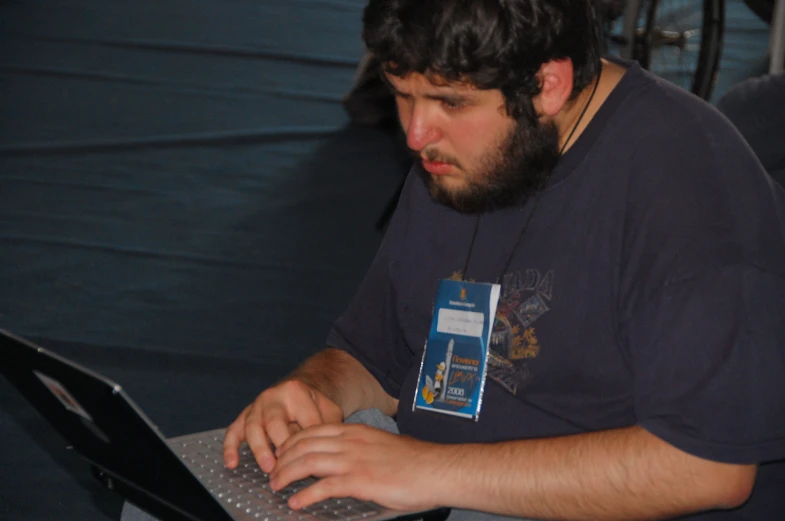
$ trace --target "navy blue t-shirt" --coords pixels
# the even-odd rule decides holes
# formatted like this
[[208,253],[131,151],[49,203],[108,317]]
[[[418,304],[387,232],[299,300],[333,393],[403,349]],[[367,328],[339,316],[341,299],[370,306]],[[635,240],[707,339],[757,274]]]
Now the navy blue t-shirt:
[[[729,463],[763,463],[751,500],[742,509],[692,516],[688,519],[785,519],[785,192],[767,176],[739,134],[719,112],[691,95],[632,65],[553,173],[519,246],[514,246],[534,203],[479,215],[463,215],[432,201],[417,173],[410,174],[385,239],[353,302],[335,324],[326,342],[355,356],[400,403],[397,418],[401,433],[441,443],[484,442],[547,437],[639,425],[669,443],[696,456]],[[423,411],[412,412],[415,387],[439,279],[459,277],[482,282],[496,282],[511,253],[512,261],[502,280],[502,294],[491,340],[491,362],[479,422]],[[480,224],[466,272],[462,274],[477,218]]]

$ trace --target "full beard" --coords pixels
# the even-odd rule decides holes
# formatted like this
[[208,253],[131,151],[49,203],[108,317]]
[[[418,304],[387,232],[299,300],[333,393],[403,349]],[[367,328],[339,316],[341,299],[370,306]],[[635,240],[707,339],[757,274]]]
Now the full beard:
[[[544,188],[560,157],[558,129],[553,122],[530,121],[525,117],[521,117],[506,137],[483,157],[477,170],[467,172],[467,185],[459,189],[451,189],[442,185],[421,167],[416,169],[420,175],[434,200],[462,213],[483,213],[517,205],[522,205],[534,194]],[[438,154],[426,154],[430,161],[439,161]]]

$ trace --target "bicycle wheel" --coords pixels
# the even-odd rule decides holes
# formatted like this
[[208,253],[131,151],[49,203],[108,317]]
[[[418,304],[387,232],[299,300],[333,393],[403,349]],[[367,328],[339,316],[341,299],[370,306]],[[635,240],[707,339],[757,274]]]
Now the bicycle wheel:
[[648,0],[627,0],[623,12],[621,28],[621,34],[616,36],[614,41],[619,44],[619,53],[622,58],[630,60],[634,59],[642,52],[636,48],[642,43],[642,37],[645,30],[645,17],[647,9]]
[[637,59],[643,67],[705,99],[709,99],[715,83],[720,61],[724,28],[724,0],[645,0],[641,6],[646,8],[644,30],[636,33],[633,49],[633,58]]

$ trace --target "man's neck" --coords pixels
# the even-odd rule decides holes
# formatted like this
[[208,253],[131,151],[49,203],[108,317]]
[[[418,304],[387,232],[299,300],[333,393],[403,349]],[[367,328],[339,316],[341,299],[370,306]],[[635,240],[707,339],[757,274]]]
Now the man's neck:
[[602,60],[602,71],[565,109],[554,118],[560,137],[560,147],[565,152],[576,142],[627,70],[622,66]]

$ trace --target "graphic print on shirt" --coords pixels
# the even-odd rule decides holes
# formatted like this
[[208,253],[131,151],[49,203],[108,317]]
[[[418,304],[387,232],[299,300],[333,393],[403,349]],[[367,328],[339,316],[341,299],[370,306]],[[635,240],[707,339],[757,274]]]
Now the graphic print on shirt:
[[[530,374],[529,363],[538,356],[541,348],[534,323],[550,310],[549,303],[552,297],[554,275],[552,270],[543,274],[537,269],[528,269],[523,271],[512,272],[505,275],[490,343],[491,348],[488,363],[488,376],[514,395],[523,387]],[[462,274],[455,272],[451,278],[460,280]]]

